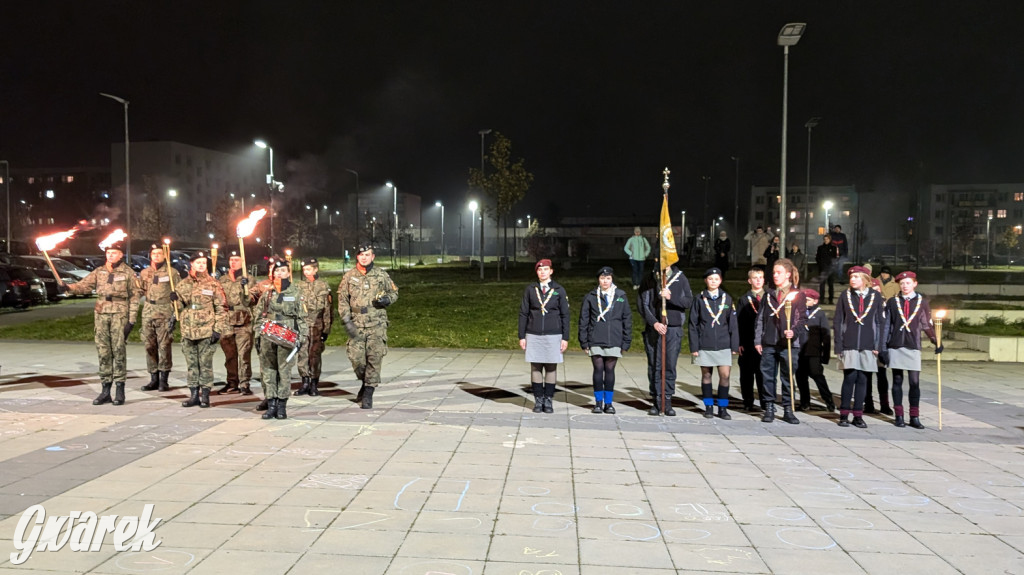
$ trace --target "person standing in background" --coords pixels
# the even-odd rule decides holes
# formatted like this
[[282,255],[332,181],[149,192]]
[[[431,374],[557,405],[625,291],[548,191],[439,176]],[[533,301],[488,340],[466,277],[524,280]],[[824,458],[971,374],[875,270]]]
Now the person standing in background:
[[729,256],[731,249],[731,241],[727,238],[727,231],[721,230],[719,236],[714,245],[715,255],[715,266],[721,270],[724,278],[724,273],[728,271],[729,267]]
[[651,250],[651,247],[647,239],[642,236],[642,232],[640,227],[635,227],[633,236],[627,240],[624,250],[628,257],[630,263],[632,274],[631,278],[634,290],[638,290],[644,274],[644,263]]

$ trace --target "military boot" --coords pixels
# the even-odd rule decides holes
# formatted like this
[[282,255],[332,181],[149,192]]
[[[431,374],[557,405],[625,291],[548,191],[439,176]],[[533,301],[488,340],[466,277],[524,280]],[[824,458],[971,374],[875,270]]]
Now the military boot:
[[114,398],[112,402],[113,405],[118,406],[125,404],[125,382],[119,382],[115,384],[115,393]]
[[303,376],[301,379],[302,381],[300,389],[294,392],[293,395],[299,396],[304,395],[308,395],[310,392],[311,378],[307,376]]
[[552,400],[553,398],[549,396],[543,396],[543,405],[542,409],[544,413],[549,414],[553,413],[553,407]]
[[365,393],[366,387],[365,383],[361,383],[361,386],[356,395],[355,400],[356,403],[361,403],[364,395]]
[[217,395],[236,393],[240,391],[238,383],[234,382],[227,382],[222,388],[216,391]]
[[924,429],[925,427],[920,421],[919,416],[911,416],[908,425],[916,429]]
[[784,422],[795,425],[800,423],[799,419],[795,416],[794,411],[793,413],[787,404],[784,408],[784,413],[782,419]]
[[165,370],[163,371],[159,371],[159,384],[158,391],[163,392],[169,391],[170,389],[168,384],[169,370]]
[[182,402],[181,406],[187,408],[196,406],[200,404],[199,387],[189,387],[191,394],[189,399],[183,402]]
[[532,413],[542,413],[544,406],[543,384],[537,383],[532,383],[531,386],[535,403],[532,409]]
[[199,406],[202,408],[206,408],[210,407],[210,403],[209,399],[210,393],[210,388],[206,387],[202,387],[200,393],[200,401]]
[[269,408],[269,400],[270,399],[266,398],[260,402],[256,408],[256,411],[267,411]]
[[762,422],[767,423],[772,423],[775,419],[775,407],[773,401],[765,401],[764,413],[761,419]]
[[364,391],[363,397],[361,403],[361,409],[372,409],[373,405],[372,401],[375,388],[371,386],[367,386]]
[[151,391],[159,389],[159,372],[154,372],[149,375],[151,375],[151,379],[149,383],[139,388],[143,391]]
[[660,415],[659,404],[659,396],[653,394],[652,399],[652,405],[648,411],[648,415],[655,416]]
[[267,404],[266,412],[262,415],[262,419],[274,419],[276,415],[278,403],[278,398],[270,398],[266,400]]
[[253,395],[250,385],[251,384],[247,381],[239,383],[239,390],[241,395],[246,396]]
[[313,377],[310,382],[310,386],[309,395],[315,397],[320,395],[318,388],[319,377]]
[[724,420],[732,420],[731,416],[728,412],[726,406],[719,406],[718,411],[718,417]]
[[276,419],[287,419],[286,406],[288,399],[287,398],[283,399],[277,399],[277,406],[275,414]]
[[102,385],[102,390],[100,394],[92,401],[93,405],[101,405],[112,401],[110,394],[112,383],[104,382]]

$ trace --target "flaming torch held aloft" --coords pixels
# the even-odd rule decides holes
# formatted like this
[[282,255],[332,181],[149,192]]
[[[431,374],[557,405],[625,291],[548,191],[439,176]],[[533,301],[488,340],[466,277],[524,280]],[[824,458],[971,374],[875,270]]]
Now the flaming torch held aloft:
[[[248,278],[244,247],[244,239],[252,234],[257,224],[267,213],[267,209],[259,209],[251,213],[236,225],[236,234],[239,240],[240,255],[242,262],[243,277]],[[247,284],[244,288],[245,296],[250,295]]]
[[288,264],[289,274],[291,278],[293,264],[292,255],[292,249],[286,247],[285,252],[285,258]]
[[[942,430],[942,398],[941,375],[941,353],[936,355],[937,369],[938,403],[938,429]],[[933,319],[936,341],[936,349],[942,345],[942,324],[943,320],[946,315],[946,310],[935,310]]]
[[99,247],[106,252],[107,248],[116,243],[124,240],[127,238],[127,234],[123,230],[119,228],[110,233],[103,241],[99,243]]
[[[787,355],[789,371],[789,379],[791,411],[795,411],[794,390],[793,376],[792,339],[787,337]],[[792,326],[791,316],[792,314],[792,303],[799,292],[794,289],[785,299],[785,311],[787,326],[787,331],[792,331]]]
[[[163,238],[163,250],[165,257],[165,264],[167,267],[171,291],[175,292],[175,277],[178,273],[178,269],[174,268],[171,262],[170,245],[171,241],[170,238]],[[177,301],[172,302],[176,321],[180,321],[179,310]]]
[[40,237],[36,239],[37,248],[42,252],[58,285],[64,285],[48,253],[56,248],[58,244],[69,238],[73,237],[78,228],[74,228],[64,232],[60,232],[45,236]]
[[219,244],[214,242],[211,247],[210,253],[212,262],[211,267],[210,274],[213,278],[216,274],[218,254]]

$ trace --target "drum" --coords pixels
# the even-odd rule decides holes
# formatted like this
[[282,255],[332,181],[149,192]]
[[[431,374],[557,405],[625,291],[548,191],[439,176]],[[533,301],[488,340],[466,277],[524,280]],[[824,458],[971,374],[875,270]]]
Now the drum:
[[295,331],[275,321],[267,320],[262,323],[260,329],[260,333],[274,343],[291,349],[295,348],[298,342],[299,334]]

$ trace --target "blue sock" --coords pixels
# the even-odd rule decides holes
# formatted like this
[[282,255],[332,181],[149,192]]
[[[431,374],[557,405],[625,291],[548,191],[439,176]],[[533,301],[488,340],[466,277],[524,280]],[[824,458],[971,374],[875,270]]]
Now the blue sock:
[[595,403],[598,404],[602,403],[603,400],[602,400],[604,393],[603,391],[595,391],[594,394],[595,399]]
[[728,406],[729,404],[729,399],[725,398],[726,399],[719,399],[718,401],[718,405],[723,408]]
[[605,391],[604,394],[604,402],[605,404],[609,404],[613,403],[613,396],[614,392],[612,391]]
[[703,401],[705,406],[713,406],[714,404],[714,399],[712,398],[704,398]]

